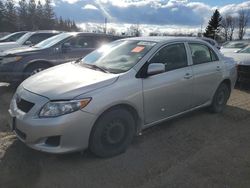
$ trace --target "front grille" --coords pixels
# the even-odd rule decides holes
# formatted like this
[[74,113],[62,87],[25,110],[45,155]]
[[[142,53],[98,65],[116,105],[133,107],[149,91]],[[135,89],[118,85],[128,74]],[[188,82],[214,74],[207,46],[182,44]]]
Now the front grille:
[[249,72],[250,74],[250,66],[243,65],[239,65],[238,67],[238,71],[241,72]]
[[239,65],[238,68],[238,80],[241,82],[250,82],[250,66],[243,65]]
[[32,103],[23,99],[18,99],[17,97],[16,102],[18,109],[19,109],[24,112],[27,113],[29,112],[34,105],[34,103]]

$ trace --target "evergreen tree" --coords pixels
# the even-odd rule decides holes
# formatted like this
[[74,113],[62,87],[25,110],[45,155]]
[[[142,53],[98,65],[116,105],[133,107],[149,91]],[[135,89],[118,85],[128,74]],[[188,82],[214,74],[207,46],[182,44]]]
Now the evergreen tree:
[[6,0],[5,5],[5,16],[4,16],[6,20],[4,27],[5,30],[11,32],[13,32],[17,30],[18,28],[17,29],[17,24],[16,19],[17,21],[16,8],[13,0]]
[[3,2],[1,1],[3,0],[0,0],[0,32],[4,31],[5,21],[5,7]]
[[0,32],[14,32],[20,30],[44,30],[46,29],[51,30],[55,29],[65,31],[78,31],[80,30],[77,26],[75,22],[69,19],[64,20],[61,16],[59,20],[55,15],[53,8],[51,5],[51,0],[45,0],[45,4],[43,5],[40,0],[36,1],[37,0],[19,0],[18,5],[19,6],[15,6],[14,0],[5,0],[5,3],[3,2],[4,0],[0,0]]
[[19,22],[18,26],[19,30],[28,30],[29,23],[28,20],[28,5],[26,1],[27,0],[21,0],[18,2],[19,6],[17,9],[18,20]]
[[28,29],[30,30],[34,30],[38,29],[36,22],[36,4],[35,0],[29,0],[28,7],[28,15],[29,25]]
[[216,39],[216,36],[220,29],[221,23],[222,18],[218,10],[216,9],[211,18],[209,21],[208,26],[206,28],[206,32],[205,30],[204,36],[207,37],[214,39]]
[[53,29],[55,20],[55,15],[53,9],[51,5],[51,0],[45,0],[45,4],[43,9],[44,15],[44,23],[43,23],[45,26],[44,30],[45,29]]
[[36,14],[35,21],[38,28],[39,29],[41,30],[45,28],[45,24],[44,26],[45,23],[44,18],[45,20],[43,9],[44,11],[43,6],[40,0],[39,0],[37,5]]

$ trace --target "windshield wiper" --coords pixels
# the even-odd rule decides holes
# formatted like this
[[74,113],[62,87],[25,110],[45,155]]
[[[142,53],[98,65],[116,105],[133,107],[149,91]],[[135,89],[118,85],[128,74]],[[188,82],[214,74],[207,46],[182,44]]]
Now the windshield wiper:
[[83,63],[82,65],[87,67],[90,68],[97,70],[95,69],[97,69],[103,72],[108,73],[110,72],[108,71],[104,68],[101,67],[94,64],[89,64]]

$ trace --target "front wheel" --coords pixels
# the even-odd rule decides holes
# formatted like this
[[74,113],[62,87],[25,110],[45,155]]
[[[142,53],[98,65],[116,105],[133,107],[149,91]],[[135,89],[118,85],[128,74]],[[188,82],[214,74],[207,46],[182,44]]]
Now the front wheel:
[[24,79],[25,79],[44,70],[50,67],[49,65],[41,63],[36,63],[36,64],[28,66],[24,72]]
[[124,109],[114,109],[107,112],[102,115],[96,123],[91,133],[90,139],[89,146],[90,151],[99,157],[111,157],[119,154],[125,152],[127,148],[131,142],[135,134],[135,121],[133,117],[130,112]]
[[218,88],[216,91],[215,95],[214,95],[212,103],[210,107],[210,111],[214,113],[217,113],[222,112],[225,107],[226,104],[229,98],[230,94],[230,88],[224,83],[222,83]]

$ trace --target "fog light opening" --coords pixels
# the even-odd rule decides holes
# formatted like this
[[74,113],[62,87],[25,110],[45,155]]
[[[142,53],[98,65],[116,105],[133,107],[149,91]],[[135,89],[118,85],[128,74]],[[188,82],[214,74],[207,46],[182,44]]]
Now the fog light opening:
[[52,137],[48,137],[45,142],[45,144],[50,146],[55,147],[59,146],[60,142],[60,136],[50,136]]

